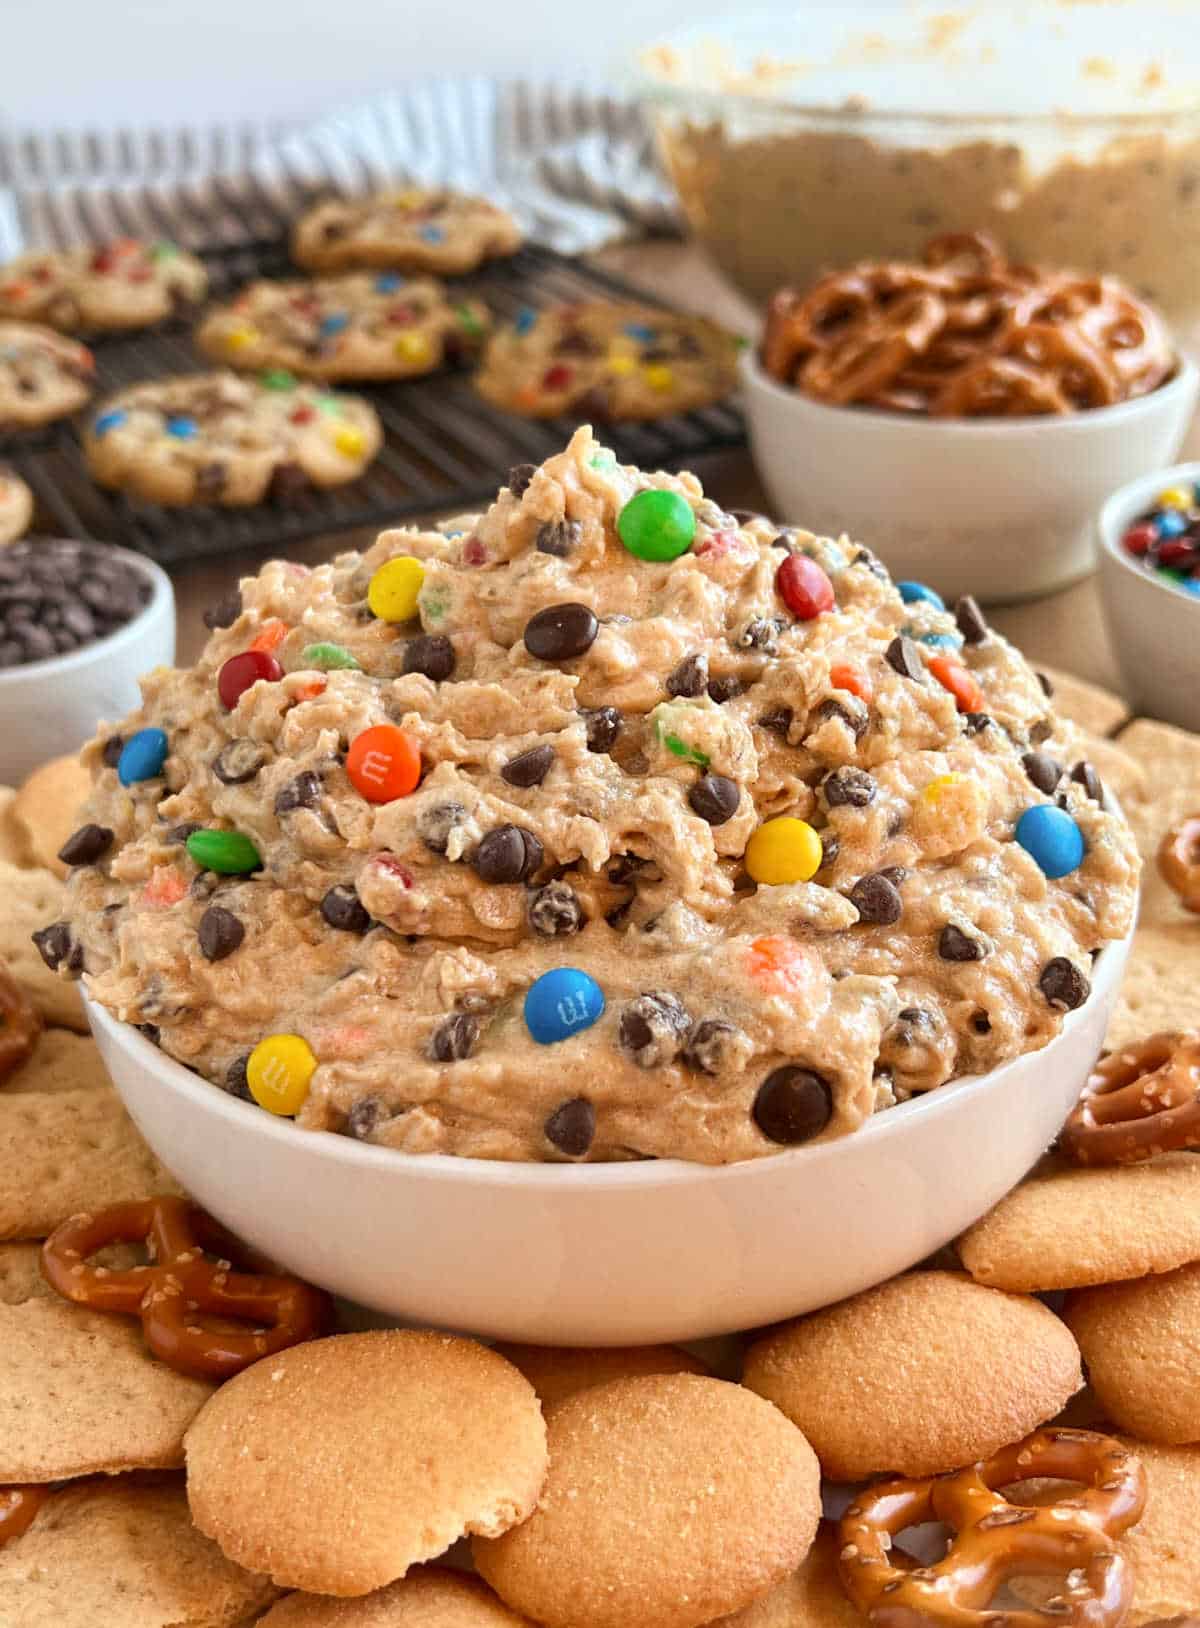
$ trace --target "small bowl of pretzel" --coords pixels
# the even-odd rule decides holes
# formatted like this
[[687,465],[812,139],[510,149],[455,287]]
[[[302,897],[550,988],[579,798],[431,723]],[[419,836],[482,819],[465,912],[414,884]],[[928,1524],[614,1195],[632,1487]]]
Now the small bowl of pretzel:
[[934,239],[919,262],[865,262],[825,276],[806,292],[782,290],[770,303],[761,346],[743,357],[743,379],[754,457],[779,515],[823,534],[869,536],[897,575],[927,581],[949,597],[968,592],[987,602],[1032,598],[1063,587],[1095,569],[1095,515],[1114,488],[1173,461],[1200,394],[1197,367],[1178,353],[1159,314],[1118,280],[1010,264],[990,238],[971,233]]

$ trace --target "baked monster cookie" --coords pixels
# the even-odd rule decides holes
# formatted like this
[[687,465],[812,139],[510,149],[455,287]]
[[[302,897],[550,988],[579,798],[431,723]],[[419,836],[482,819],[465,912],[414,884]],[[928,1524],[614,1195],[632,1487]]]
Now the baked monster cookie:
[[213,309],[196,332],[196,345],[214,361],[244,370],[285,369],[319,379],[394,379],[429,373],[449,362],[461,361],[478,350],[488,325],[488,312],[480,301],[449,296],[441,283],[429,278],[406,280],[398,272],[354,273],[327,279],[255,282],[229,303]]
[[22,536],[28,528],[33,514],[33,495],[29,487],[11,468],[0,463],[0,545],[12,542]]
[[268,375],[261,381],[222,371],[145,381],[104,400],[85,428],[84,448],[90,471],[99,484],[154,503],[173,506],[212,504],[234,507],[255,504],[269,497],[286,497],[309,487],[331,487],[357,479],[376,454],[383,438],[375,410],[361,398],[328,392],[285,375]]
[[171,316],[189,313],[204,297],[209,282],[201,260],[167,241],[149,243],[127,237],[104,245],[28,253],[0,267],[0,316],[36,321],[65,332],[103,332],[143,328]]
[[299,219],[292,233],[292,258],[305,269],[326,272],[365,267],[454,275],[470,272],[487,260],[514,254],[521,244],[521,230],[507,213],[489,201],[447,189],[410,187],[357,199],[330,199],[318,204]]
[[114,836],[70,877],[64,925],[43,940],[49,959],[125,1020],[156,1024],[160,1046],[206,1076],[308,1125],[415,1151],[540,1160],[675,1156],[717,1164],[851,1131],[877,1110],[1045,1045],[1090,993],[1091,952],[1128,931],[1138,868],[1130,831],[1083,783],[1050,767],[1075,762],[1075,745],[1029,667],[968,603],[954,614],[895,586],[869,551],[725,513],[690,475],[642,474],[581,431],[539,470],[520,465],[486,514],[429,532],[398,530],[314,570],[273,562],[210,614],[211,637],[193,669],[149,674],[140,709],[85,750],[96,788],[82,819]]
[[594,301],[555,307],[539,312],[524,308],[513,323],[497,330],[487,345],[475,385],[487,401],[504,410],[535,418],[574,414],[601,421],[656,419],[708,405],[730,394],[736,383],[737,340],[704,318],[637,304]]
[[37,427],[74,412],[88,400],[94,390],[94,358],[84,346],[43,326],[22,322],[0,320],[0,432]]

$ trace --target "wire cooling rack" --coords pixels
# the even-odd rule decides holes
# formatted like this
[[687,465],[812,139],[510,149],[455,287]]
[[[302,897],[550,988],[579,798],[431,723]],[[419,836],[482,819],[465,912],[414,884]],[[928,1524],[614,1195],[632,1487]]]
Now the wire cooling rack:
[[[164,509],[97,488],[89,475],[75,421],[65,421],[44,431],[0,439],[0,453],[32,486],[57,535],[116,541],[166,565],[259,548],[265,551],[314,535],[389,524],[418,514],[469,507],[493,496],[514,463],[542,461],[562,448],[577,422],[570,417],[531,421],[501,412],[478,397],[465,371],[449,370],[408,382],[347,386],[373,401],[384,427],[384,446],[362,478],[343,487],[311,491],[243,510],[216,507]],[[455,280],[455,288],[485,300],[498,320],[511,319],[520,307],[601,298],[663,303],[603,271],[545,248],[529,246],[470,277]],[[647,423],[615,423],[597,427],[620,461],[646,468],[677,468],[697,457],[745,442],[743,421],[736,407],[727,403]],[[172,322],[136,334],[104,337],[93,344],[99,382],[95,400],[138,380],[211,367],[192,347],[190,323]],[[214,298],[221,299],[254,278],[294,274],[283,237],[204,252]]]

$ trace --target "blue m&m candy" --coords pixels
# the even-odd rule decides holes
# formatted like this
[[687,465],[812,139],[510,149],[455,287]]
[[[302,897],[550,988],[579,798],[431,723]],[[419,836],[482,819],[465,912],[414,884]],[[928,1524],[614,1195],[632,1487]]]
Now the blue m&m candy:
[[349,318],[346,313],[338,312],[332,312],[322,318],[319,325],[320,333],[326,336],[332,336],[344,330],[348,324]]
[[918,633],[915,629],[908,628],[903,630],[910,636],[929,646],[939,648],[960,649],[964,642],[962,636],[954,633],[944,632],[928,632]]
[[374,283],[375,292],[387,294],[395,292],[403,286],[404,278],[396,272],[384,272],[376,276]]
[[118,778],[122,785],[127,786],[156,778],[161,772],[168,753],[168,737],[162,729],[150,727],[136,732],[124,744],[117,765]]
[[127,412],[121,409],[114,409],[97,416],[93,423],[93,432],[97,437],[101,437],[125,423],[128,417]]
[[1189,522],[1187,516],[1178,509],[1169,507],[1153,517],[1152,523],[1160,539],[1181,536],[1188,528]]
[[190,439],[195,437],[199,434],[197,422],[189,416],[183,415],[176,415],[168,418],[166,422],[166,431],[170,436],[180,439]]
[[445,234],[442,227],[431,224],[421,226],[419,234],[423,240],[432,244],[437,244],[443,242]]
[[1053,804],[1042,804],[1028,808],[1016,823],[1015,836],[1018,843],[1034,860],[1046,876],[1053,879],[1069,874],[1081,865],[1086,850],[1083,836],[1076,822],[1069,813]]
[[898,581],[896,586],[905,604],[924,602],[929,603],[939,610],[945,610],[944,600],[936,591],[922,583],[914,581]]
[[524,1004],[524,1018],[532,1038],[540,1044],[549,1045],[566,1039],[591,1027],[605,1011],[605,998],[600,986],[590,975],[578,968],[561,967],[553,969],[536,979],[527,992]]
[[525,334],[533,328],[536,320],[536,312],[532,307],[524,306],[517,313],[514,320],[514,326],[517,334]]
[[656,337],[656,330],[647,324],[636,322],[631,322],[624,325],[623,332],[628,336],[643,343],[650,344]]

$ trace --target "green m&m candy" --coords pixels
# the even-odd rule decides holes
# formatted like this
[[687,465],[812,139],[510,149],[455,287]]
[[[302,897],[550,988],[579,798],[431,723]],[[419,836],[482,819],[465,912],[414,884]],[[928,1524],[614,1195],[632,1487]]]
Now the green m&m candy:
[[692,545],[696,530],[696,520],[692,508],[682,496],[669,490],[647,489],[638,493],[624,505],[617,519],[617,530],[623,545],[634,556],[647,561],[664,562],[676,559]]
[[295,389],[297,382],[295,375],[285,369],[275,368],[263,371],[260,375],[260,382],[265,388],[282,391]]
[[202,868],[222,874],[245,874],[261,868],[262,862],[257,848],[251,839],[239,832],[210,829],[202,829],[192,833],[187,839],[186,848],[189,855]]
[[301,660],[305,666],[321,671],[340,670],[360,670],[360,663],[344,646],[331,642],[317,642],[306,647],[301,654]]

